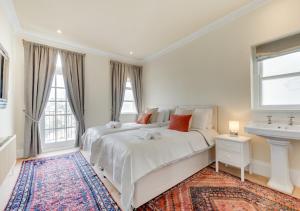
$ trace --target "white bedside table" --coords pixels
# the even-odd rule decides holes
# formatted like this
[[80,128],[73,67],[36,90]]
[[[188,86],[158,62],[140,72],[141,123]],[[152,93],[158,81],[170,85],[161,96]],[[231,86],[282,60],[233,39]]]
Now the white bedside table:
[[250,175],[252,173],[251,164],[251,148],[250,144],[251,138],[242,136],[231,136],[226,134],[224,135],[220,135],[216,137],[216,172],[220,171],[219,170],[219,162],[220,162],[231,165],[237,167],[241,169],[241,181],[244,181],[244,171],[245,167],[249,165],[249,171]]

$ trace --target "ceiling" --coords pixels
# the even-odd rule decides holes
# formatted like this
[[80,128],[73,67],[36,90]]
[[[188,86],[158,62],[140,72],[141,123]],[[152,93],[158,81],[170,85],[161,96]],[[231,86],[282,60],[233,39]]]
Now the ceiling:
[[[14,6],[20,23],[23,30],[38,33],[44,36],[48,36],[76,43],[103,51],[135,58],[140,59],[144,58],[167,47],[178,40],[183,38],[216,20],[230,13],[251,2],[251,0],[162,0],[25,0],[13,0]],[[62,32],[62,35],[56,32],[59,28]],[[132,51],[132,56],[128,53]]]

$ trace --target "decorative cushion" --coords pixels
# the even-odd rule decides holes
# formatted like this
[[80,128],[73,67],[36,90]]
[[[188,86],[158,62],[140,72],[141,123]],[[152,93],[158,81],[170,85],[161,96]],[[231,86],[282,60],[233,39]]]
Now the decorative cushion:
[[[175,110],[175,114],[178,115],[192,115],[194,110],[195,109],[180,108],[176,108]],[[193,116],[192,116],[189,123],[189,129],[190,129],[192,124],[192,120]]]
[[137,123],[140,124],[148,124],[150,119],[152,115],[151,113],[144,113],[140,115],[139,116],[137,120]]
[[180,131],[183,132],[188,132],[189,130],[189,126],[190,120],[192,116],[193,115],[179,115],[173,114],[175,115],[171,115],[170,120],[169,129],[174,130]]

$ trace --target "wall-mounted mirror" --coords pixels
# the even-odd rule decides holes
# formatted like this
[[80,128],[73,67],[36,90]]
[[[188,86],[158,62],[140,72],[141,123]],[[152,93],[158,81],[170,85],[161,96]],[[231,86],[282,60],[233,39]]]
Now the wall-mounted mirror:
[[9,59],[8,55],[6,51],[2,46],[0,43],[0,108],[5,108],[7,104],[8,92],[8,84],[9,66]]

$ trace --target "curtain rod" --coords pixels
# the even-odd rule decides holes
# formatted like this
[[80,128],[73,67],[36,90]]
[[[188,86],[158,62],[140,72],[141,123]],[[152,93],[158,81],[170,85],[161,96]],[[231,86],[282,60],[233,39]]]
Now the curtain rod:
[[134,66],[137,67],[143,68],[143,66],[142,65],[138,65],[126,63],[114,60],[110,60],[110,63],[113,63],[111,62],[121,64]]
[[44,46],[50,48],[56,49],[56,50],[68,52],[81,55],[85,56],[87,54],[83,53],[74,51],[61,48],[55,47],[49,45],[36,42],[29,41],[24,39],[22,39],[23,43],[26,42],[33,43],[35,45]]

